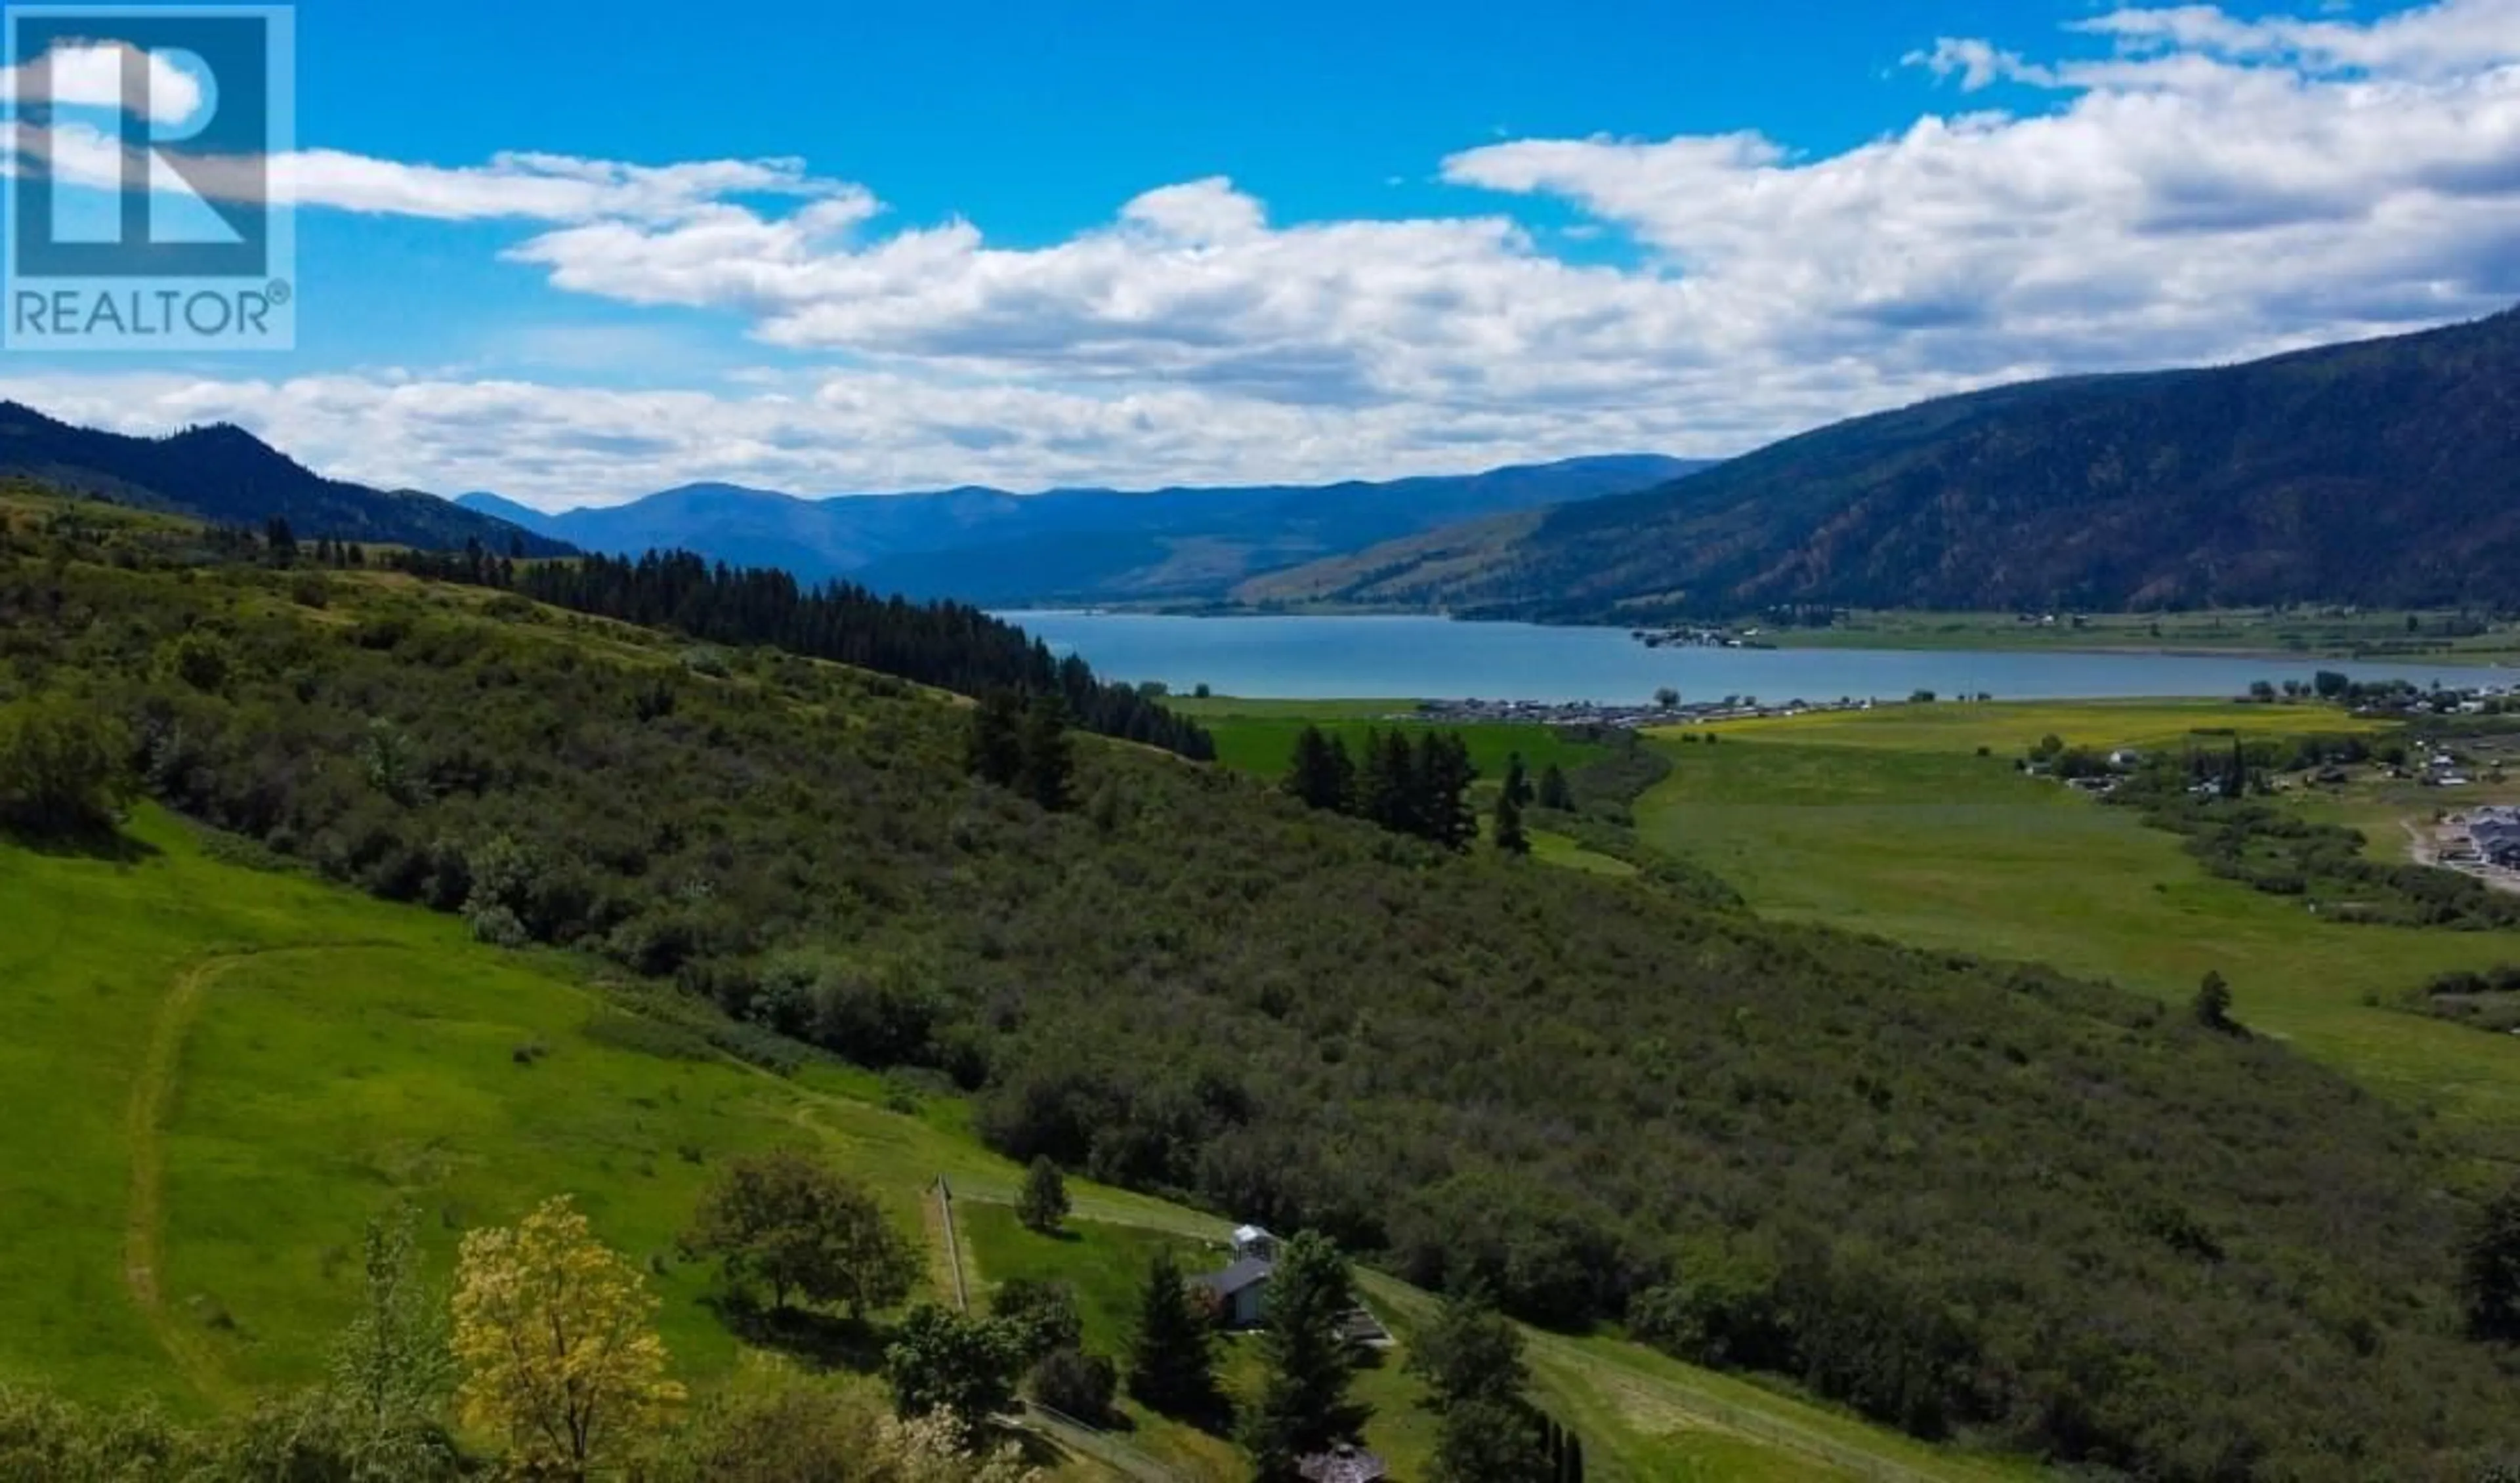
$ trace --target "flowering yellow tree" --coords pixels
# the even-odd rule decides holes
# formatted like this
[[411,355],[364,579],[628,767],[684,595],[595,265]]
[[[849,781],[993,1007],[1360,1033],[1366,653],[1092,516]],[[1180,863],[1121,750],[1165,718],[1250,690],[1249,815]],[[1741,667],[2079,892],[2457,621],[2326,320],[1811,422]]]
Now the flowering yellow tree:
[[464,1375],[458,1398],[467,1423],[506,1434],[525,1467],[582,1479],[593,1466],[624,1458],[657,1430],[685,1392],[666,1375],[667,1354],[652,1324],[656,1304],[634,1266],[595,1237],[585,1217],[562,1195],[546,1201],[515,1228],[473,1230],[463,1240],[453,1302],[452,1349]]

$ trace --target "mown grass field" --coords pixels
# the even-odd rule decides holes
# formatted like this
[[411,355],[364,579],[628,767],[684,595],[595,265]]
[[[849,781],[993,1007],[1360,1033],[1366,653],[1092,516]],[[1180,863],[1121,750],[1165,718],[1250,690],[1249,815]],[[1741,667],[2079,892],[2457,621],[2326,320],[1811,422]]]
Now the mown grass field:
[[[454,921],[214,858],[202,836],[161,811],[141,810],[122,859],[0,846],[0,972],[16,1015],[0,1056],[0,1382],[39,1385],[103,1405],[146,1396],[195,1416],[313,1378],[354,1300],[359,1232],[370,1217],[404,1203],[418,1209],[430,1267],[444,1275],[462,1228],[513,1220],[550,1193],[573,1193],[607,1240],[648,1266],[676,1372],[705,1391],[750,1362],[709,1306],[715,1275],[675,1255],[676,1238],[709,1171],[734,1153],[788,1143],[817,1146],[879,1190],[899,1220],[929,1238],[931,1295],[950,1291],[932,1183],[950,1178],[977,1281],[1039,1274],[1076,1284],[1094,1344],[1115,1348],[1145,1257],[1158,1241],[1212,1242],[1224,1227],[1215,1217],[1073,1180],[1075,1241],[1023,1233],[1005,1211],[1021,1173],[969,1140],[966,1105],[938,1098],[908,1113],[883,1109],[879,1078],[831,1065],[787,1080],[729,1060],[628,1014],[562,961],[474,946]],[[1873,1460],[1868,1477],[1983,1479],[1984,1466],[1613,1341],[1534,1337],[1544,1391],[1583,1429],[1600,1479],[1816,1477],[1841,1456]],[[1360,1384],[1379,1413],[1372,1442],[1413,1466],[1432,1448],[1432,1425],[1397,1357]],[[1239,1476],[1224,1443],[1151,1419],[1137,1441],[1193,1478]],[[1376,1280],[1376,1298],[1400,1329],[1431,1300]],[[1106,1477],[1100,1463],[1069,1457],[1059,1477]],[[1253,1378],[1246,1346],[1227,1372],[1240,1384]]]
[[[1664,740],[1678,766],[1638,807],[1641,835],[1649,845],[1703,863],[1736,886],[1759,911],[1987,957],[2040,961],[2183,1004],[2207,970],[2221,970],[2235,988],[2239,1017],[2412,1106],[2435,1108],[2452,1127],[2489,1135],[2498,1153],[2520,1152],[2520,1045],[2402,1011],[2398,999],[2436,972],[2520,959],[2520,936],[2322,922],[2301,904],[2209,876],[2170,833],[2144,828],[2137,815],[2013,771],[2024,746],[2050,732],[2077,745],[2173,747],[2192,733],[2208,747],[2231,734],[2336,733],[2357,724],[2339,711],[2272,705],[2099,703],[1893,706],[1868,713],[1738,723],[1713,746]],[[2394,856],[2399,843],[2381,838],[2374,849]]]

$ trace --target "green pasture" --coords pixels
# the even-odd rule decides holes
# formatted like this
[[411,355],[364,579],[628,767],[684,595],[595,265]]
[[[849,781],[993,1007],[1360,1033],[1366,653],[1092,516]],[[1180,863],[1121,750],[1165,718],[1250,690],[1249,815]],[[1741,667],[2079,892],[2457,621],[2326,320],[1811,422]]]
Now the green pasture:
[[[2402,994],[2438,972],[2520,959],[2520,935],[2347,924],[2318,919],[2302,900],[2270,896],[2207,875],[2173,834],[2144,827],[2137,815],[2013,769],[2022,744],[2051,731],[2073,744],[2176,746],[2198,726],[2262,734],[2345,730],[2352,718],[2321,708],[2082,703],[1910,706],[1730,726],[1716,746],[1664,742],[1678,765],[1638,806],[1641,838],[1718,872],[1763,912],[1991,958],[2043,962],[2184,1005],[2204,972],[2219,969],[2235,988],[2239,1019],[2349,1072],[2378,1091],[2520,1151],[2520,1046],[2397,1009]],[[2403,843],[2380,838],[2374,848],[2395,854]]]
[[[2149,748],[2224,744],[2234,735],[2250,738],[2378,732],[2388,724],[2322,704],[2257,703],[2205,699],[2006,701],[1939,701],[1880,705],[1868,710],[1826,711],[1722,723],[1710,730],[1727,740],[1752,739],[1921,752],[1968,752],[1981,745],[2005,758],[2017,757],[2050,734],[2075,746]],[[1656,734],[1677,737],[1689,728],[1666,728]]]

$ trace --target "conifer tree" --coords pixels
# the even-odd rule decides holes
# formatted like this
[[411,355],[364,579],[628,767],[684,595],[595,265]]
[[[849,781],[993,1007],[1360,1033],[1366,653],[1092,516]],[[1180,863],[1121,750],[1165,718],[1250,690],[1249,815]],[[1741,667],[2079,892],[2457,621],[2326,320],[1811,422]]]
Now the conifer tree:
[[1371,1410],[1350,1400],[1349,1388],[1358,1367],[1358,1355],[1344,1332],[1345,1318],[1355,1305],[1352,1278],[1344,1257],[1328,1237],[1306,1231],[1285,1243],[1271,1282],[1260,1347],[1267,1373],[1260,1396],[1245,1420],[1243,1439],[1263,1483],[1282,1483],[1294,1477],[1299,1460],[1358,1438]]
[[2486,1207],[2461,1253],[2461,1289],[2466,1305],[2469,1332],[2476,1338],[2503,1343],[2520,1342],[2520,1187],[2505,1191]]
[[1423,1332],[1408,1366],[1431,1392],[1424,1404],[1441,1417],[1433,1474],[1436,1483],[1495,1483],[1554,1477],[1545,1420],[1524,1397],[1530,1378],[1519,1334],[1480,1291],[1473,1290],[1449,1299],[1435,1323]]
[[1127,1386],[1130,1395],[1159,1413],[1178,1417],[1204,1417],[1215,1410],[1219,1394],[1215,1376],[1211,1326],[1190,1292],[1170,1248],[1160,1248],[1149,1265],[1130,1348]]
[[1504,784],[1504,793],[1518,806],[1528,805],[1536,800],[1536,792],[1521,755],[1517,750],[1509,755],[1508,769]]
[[1370,821],[1394,832],[1417,833],[1415,758],[1406,733],[1396,729],[1390,732],[1368,731],[1364,746],[1365,756],[1357,788],[1359,811]]
[[1068,711],[1062,699],[1055,694],[1038,697],[1024,715],[1021,731],[1019,789],[1045,810],[1059,811],[1069,806],[1074,771],[1072,744],[1067,735]]
[[1541,807],[1565,812],[1574,812],[1575,800],[1568,781],[1558,765],[1552,763],[1545,769],[1538,789],[1537,798]]
[[971,713],[966,747],[966,769],[984,782],[1003,786],[1012,786],[1023,769],[1023,714],[1019,699],[1012,691],[1000,689],[985,694]]
[[1515,856],[1529,855],[1532,845],[1522,822],[1522,810],[1510,789],[1499,794],[1494,811],[1494,844],[1500,852]]
[[1477,835],[1476,820],[1466,794],[1477,774],[1469,758],[1467,744],[1459,733],[1427,733],[1421,736],[1413,764],[1413,831],[1450,850],[1466,850]]
[[1307,725],[1298,737],[1283,785],[1284,790],[1311,808],[1343,812],[1349,808],[1349,793],[1353,784],[1353,765],[1341,743],[1313,725]]
[[2192,1006],[2196,1019],[2207,1028],[2228,1033],[2239,1028],[2231,1017],[2233,995],[2220,970],[2209,970],[2202,979]]
[[1331,795],[1334,800],[1329,806],[1341,813],[1353,814],[1357,807],[1356,798],[1358,786],[1357,767],[1343,738],[1332,735],[1328,738],[1329,774],[1332,781]]

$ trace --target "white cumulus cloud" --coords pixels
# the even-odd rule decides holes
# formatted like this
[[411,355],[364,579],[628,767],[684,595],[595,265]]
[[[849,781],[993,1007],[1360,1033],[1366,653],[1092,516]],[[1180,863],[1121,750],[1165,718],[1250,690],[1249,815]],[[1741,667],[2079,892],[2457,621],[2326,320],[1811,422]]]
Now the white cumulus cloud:
[[[568,294],[731,315],[761,344],[772,391],[668,393],[352,378],[154,386],[112,414],[160,421],[210,403],[361,475],[449,488],[482,484],[556,502],[709,475],[838,490],[975,479],[1012,484],[1362,475],[1618,448],[1729,453],[1842,416],[2033,374],[2221,360],[2479,315],[2520,299],[2520,0],[2442,0],[2376,20],[2235,16],[2211,6],[2127,7],[2070,24],[2042,56],[1968,37],[1922,38],[1907,59],[1958,103],[1849,149],[1814,155],[1753,130],[1649,138],[1504,138],[1442,160],[1460,211],[1384,219],[1286,220],[1223,175],[1150,186],[1100,227],[1046,246],[993,242],[981,218],[892,224],[871,191],[780,159],[640,165],[528,155],[441,168],[312,151],[280,160],[278,174],[303,205],[528,225],[508,252]],[[1515,215],[1533,201],[1578,216],[1572,230],[1533,231]]]

